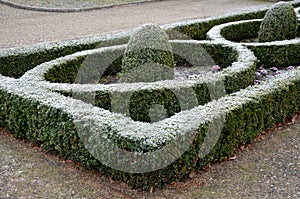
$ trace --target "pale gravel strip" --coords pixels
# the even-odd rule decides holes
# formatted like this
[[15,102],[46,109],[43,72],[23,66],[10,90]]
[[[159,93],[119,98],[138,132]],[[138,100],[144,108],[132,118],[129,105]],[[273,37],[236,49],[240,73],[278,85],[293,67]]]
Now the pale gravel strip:
[[0,4],[6,5],[14,8],[28,10],[32,11],[51,12],[60,12],[64,13],[73,12],[80,12],[98,10],[102,9],[106,9],[115,7],[133,5],[147,3],[157,1],[161,1],[159,0],[142,0],[140,1],[138,0],[130,2],[121,2],[112,4],[102,5],[96,6],[98,5],[88,6],[83,6],[79,4],[77,5],[73,5],[72,3],[66,4],[56,5],[50,6],[52,5],[50,2],[48,6],[39,5],[41,6],[35,5],[29,5],[24,2],[23,4],[21,3],[17,3],[12,1],[4,0],[0,0]]
[[44,153],[41,149],[33,147],[29,143],[25,143],[15,139],[0,130],[0,198],[97,198],[153,198],[204,199],[233,199],[248,198],[253,199],[268,198],[287,198],[296,199],[300,198],[300,158],[299,154],[300,138],[300,119],[298,119],[295,125],[286,127],[282,130],[278,130],[264,137],[245,150],[236,154],[237,158],[235,160],[213,165],[207,172],[202,171],[181,182],[176,182],[169,186],[164,190],[156,189],[154,193],[141,192],[131,189],[123,183],[110,181],[105,177],[101,177],[99,172],[93,172],[81,169],[58,158]]
[[66,40],[99,35],[106,33],[118,32],[128,30],[139,26],[146,23],[164,24],[188,19],[199,18],[205,18],[211,16],[219,15],[227,13],[261,8],[272,4],[271,2],[235,0],[205,0],[201,1],[187,0],[183,1],[179,0],[174,0],[170,1],[162,1],[136,5],[118,7],[110,9],[97,10],[88,12],[70,13],[50,13],[22,10],[9,7],[10,6],[0,5],[0,49],[6,48],[30,46],[37,43]]

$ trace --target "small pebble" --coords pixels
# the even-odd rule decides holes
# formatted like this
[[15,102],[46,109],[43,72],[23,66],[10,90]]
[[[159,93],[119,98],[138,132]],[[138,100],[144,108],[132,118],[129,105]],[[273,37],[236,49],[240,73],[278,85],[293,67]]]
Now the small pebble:
[[254,83],[256,85],[260,84],[262,82],[259,80],[255,80]]
[[291,66],[287,67],[287,70],[294,70],[296,68],[294,66]]
[[257,70],[264,70],[266,69],[262,66]]
[[278,68],[276,67],[271,67],[270,70],[274,72],[278,71]]
[[260,72],[255,72],[256,77],[261,77],[262,76]]
[[265,76],[268,74],[268,71],[264,69],[259,71],[261,72],[260,73]]
[[213,66],[212,67],[212,72],[217,72],[221,70],[221,67],[219,65],[215,65]]

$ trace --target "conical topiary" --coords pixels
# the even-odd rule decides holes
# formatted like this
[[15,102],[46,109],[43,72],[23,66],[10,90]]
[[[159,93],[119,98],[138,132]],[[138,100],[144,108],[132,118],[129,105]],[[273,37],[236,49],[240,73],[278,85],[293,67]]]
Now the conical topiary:
[[258,36],[258,41],[261,42],[268,42],[272,41],[281,40],[293,39],[296,37],[297,33],[298,24],[297,20],[297,16],[295,11],[293,7],[290,3],[282,2],[278,2],[280,3],[277,3],[272,7],[270,9],[266,14],[261,24]]
[[148,24],[144,25],[135,31],[131,37],[128,44],[123,58],[121,75],[121,82],[151,82],[163,80],[174,79],[174,59],[172,49],[168,36],[165,31],[160,28],[158,25]]

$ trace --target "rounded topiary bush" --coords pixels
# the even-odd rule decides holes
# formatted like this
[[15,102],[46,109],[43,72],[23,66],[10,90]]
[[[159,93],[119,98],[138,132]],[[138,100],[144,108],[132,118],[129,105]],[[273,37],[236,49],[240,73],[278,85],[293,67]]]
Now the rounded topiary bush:
[[121,80],[123,82],[151,82],[170,79],[174,79],[174,59],[172,49],[168,36],[165,31],[160,28],[158,25],[148,24],[144,25],[135,31],[131,37],[125,51],[122,63]]
[[258,41],[261,42],[267,42],[279,40],[293,39],[296,38],[298,25],[296,12],[291,4],[283,2],[278,2],[280,3],[277,3],[272,7],[270,9],[266,14],[261,24],[258,36]]

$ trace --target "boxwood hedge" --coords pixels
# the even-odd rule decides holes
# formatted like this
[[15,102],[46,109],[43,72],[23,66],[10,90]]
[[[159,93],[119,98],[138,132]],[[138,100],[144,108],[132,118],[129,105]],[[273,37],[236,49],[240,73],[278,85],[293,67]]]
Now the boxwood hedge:
[[[93,49],[97,47],[109,46],[113,45],[124,44],[128,42],[129,38],[133,31],[129,31],[116,34],[93,37],[83,39],[39,44],[32,47],[26,47],[19,49],[0,50],[0,74],[10,77],[19,78],[27,71],[42,63],[84,50]],[[263,9],[231,14],[203,19],[196,19],[168,24],[161,27],[168,31],[170,39],[178,39],[184,34],[194,39],[201,40],[206,39],[206,33],[214,26],[229,22],[236,21],[263,18],[268,9],[264,7]],[[296,0],[290,3],[295,7],[300,7],[300,0]],[[176,32],[182,33],[179,36]]]
[[294,8],[291,4],[283,2],[279,2],[274,5],[266,14],[261,24],[258,36],[258,41],[261,42],[267,42],[279,40],[283,40],[294,39],[296,36],[298,27],[298,23],[296,13]]
[[[114,85],[90,84],[90,81],[97,80],[99,74],[113,74],[120,70],[122,55],[131,32],[72,41],[44,44],[22,49],[0,50],[0,102],[0,125],[12,132],[16,137],[26,139],[61,157],[75,161],[88,168],[98,170],[103,174],[125,182],[132,187],[149,190],[153,187],[163,187],[167,184],[182,178],[191,172],[215,161],[231,156],[234,150],[239,144],[249,142],[262,131],[271,127],[276,123],[281,123],[298,111],[300,102],[300,68],[287,72],[254,86],[249,86],[254,78],[256,60],[251,50],[262,63],[272,65],[299,65],[299,39],[286,41],[263,43],[240,43],[241,36],[248,37],[256,34],[259,20],[247,21],[252,24],[245,27],[244,21],[216,27],[209,31],[213,26],[235,21],[262,18],[268,9],[200,20],[192,20],[163,26],[172,34],[176,30],[195,39],[205,39],[207,34],[212,41],[186,41],[178,35],[170,35],[172,39],[183,39],[171,42],[173,46],[183,46],[202,45],[217,63],[225,68],[206,80],[161,83],[163,82]],[[199,89],[198,103],[203,105],[188,108],[160,121],[149,123],[135,121],[123,114],[115,113],[104,109],[111,109],[109,100],[116,90],[122,93],[137,90],[146,93],[153,89],[161,96],[166,97],[168,90],[179,89],[188,88]],[[95,77],[88,78],[83,74],[91,70],[81,71],[83,75],[78,78],[77,74],[86,58],[95,53],[110,53],[104,63],[111,63],[104,71],[95,71]],[[128,153],[140,154],[154,154],[144,161],[138,161],[131,167],[120,171],[122,165],[132,164],[132,159],[127,159],[112,149],[111,145],[115,145]],[[224,82],[228,95],[211,100],[208,92],[203,94],[206,85],[206,92],[210,82]],[[85,91],[84,96],[92,95],[93,102],[72,98],[68,94]],[[154,152],[167,148],[164,157]],[[177,150],[169,150],[168,146],[174,142]],[[146,172],[133,172],[138,168],[147,168]],[[189,61],[176,57],[177,64]],[[90,63],[97,62],[97,57],[91,56]],[[295,7],[300,6],[300,1],[292,1]],[[159,166],[165,161],[172,163],[161,167]],[[199,103],[200,92],[205,102]],[[114,165],[109,164],[111,159],[115,160]],[[236,33],[242,27],[246,30]]]
[[[124,116],[112,113],[83,102],[48,91],[33,83],[26,84],[22,81],[1,76],[0,96],[2,125],[18,137],[28,139],[34,143],[42,146],[46,149],[67,159],[78,161],[89,168],[99,169],[103,174],[112,176],[116,179],[122,180],[134,187],[148,189],[154,186],[162,186],[186,175],[194,169],[201,167],[211,162],[230,156],[235,148],[241,143],[247,143],[262,131],[270,127],[275,123],[283,122],[285,118],[292,116],[299,108],[300,70],[298,69],[278,76],[260,85],[253,86],[219,99],[180,113],[157,123],[147,125],[144,123],[134,122]],[[164,146],[173,139],[180,135],[194,132],[197,129],[193,143],[183,155],[168,166],[159,170],[140,174],[135,174],[128,172],[121,172],[103,165],[91,155],[99,146],[102,154],[109,155],[110,151],[96,144],[106,144],[98,141],[97,135],[106,135],[118,145],[129,151],[145,152],[154,150]],[[221,115],[225,116],[225,123],[217,143],[208,155],[199,159],[199,155],[202,144],[206,144],[205,137],[209,130],[209,126]],[[90,131],[89,138],[80,138],[78,134],[79,128],[75,124],[81,122],[93,125]],[[83,144],[83,139],[90,140],[95,140],[90,147]],[[93,119],[93,123],[86,122]]]
[[265,65],[266,67],[281,66],[298,65],[300,62],[300,56],[299,52],[300,48],[300,41],[299,34],[297,38],[291,40],[287,40],[261,43],[263,42],[250,42],[240,41],[243,39],[253,39],[257,38],[259,27],[262,19],[256,19],[254,20],[249,20],[236,22],[232,22],[213,27],[208,33],[208,37],[223,43],[229,43],[236,42],[247,47],[252,50],[260,62],[260,63]]
[[[47,88],[51,88],[54,91],[58,91],[68,96],[74,95],[73,97],[87,101],[105,109],[125,113],[138,121],[151,122],[149,111],[152,105],[159,104],[165,108],[169,117],[183,110],[191,108],[197,105],[202,105],[213,99],[221,97],[226,92],[212,94],[213,89],[225,89],[228,93],[232,93],[253,84],[255,76],[256,63],[256,59],[250,51],[245,48],[237,46],[230,47],[226,45],[216,44],[212,42],[186,41],[170,41],[173,46],[175,57],[175,61],[179,65],[194,65],[201,64],[208,61],[199,59],[207,59],[206,54],[201,58],[199,58],[202,54],[198,52],[192,58],[194,49],[200,50],[211,55],[211,59],[225,68],[220,73],[212,74],[209,70],[207,76],[193,80],[176,80],[160,81],[153,83],[147,83],[121,84],[97,85],[100,78],[101,74],[111,74],[120,72],[121,68],[121,59],[119,57],[123,55],[125,49],[125,45],[119,46],[102,48],[92,51],[81,52],[43,64],[29,71],[21,78],[22,80],[43,82]],[[184,98],[190,95],[193,96],[197,102],[186,106],[186,108],[180,108],[180,101],[176,98]],[[189,53],[188,61],[182,58],[182,52]],[[215,88],[210,88],[213,82],[219,82]],[[121,103],[123,107],[115,107],[120,105]],[[176,49],[180,49],[178,54]],[[75,93],[73,89],[77,89]]]

